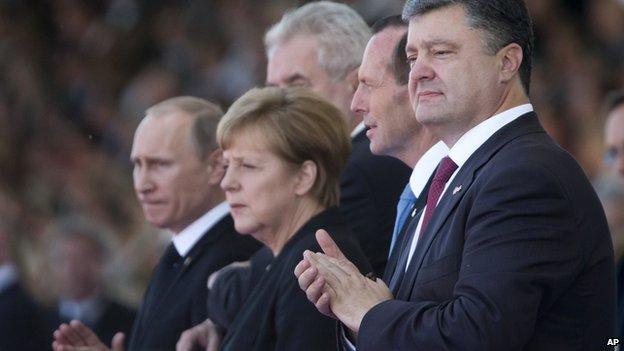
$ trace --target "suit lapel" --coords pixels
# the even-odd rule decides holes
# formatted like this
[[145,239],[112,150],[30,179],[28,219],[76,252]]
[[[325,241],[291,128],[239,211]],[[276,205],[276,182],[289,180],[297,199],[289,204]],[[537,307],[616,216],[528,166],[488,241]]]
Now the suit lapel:
[[469,157],[444,193],[426,229],[422,234],[417,245],[404,280],[397,295],[399,299],[408,300],[417,276],[427,252],[435,238],[441,234],[440,229],[452,213],[474,181],[480,168],[484,166],[502,147],[517,137],[530,133],[544,132],[535,113],[531,112],[517,118],[494,134]]
[[146,326],[150,324],[153,318],[161,314],[156,312],[158,312],[162,305],[166,308],[171,304],[165,303],[170,295],[174,291],[180,280],[191,268],[194,264],[206,250],[206,248],[213,244],[223,233],[227,225],[227,221],[231,220],[229,215],[223,218],[204,234],[183,259],[182,266],[166,290],[151,307],[147,314],[147,318],[145,322]]

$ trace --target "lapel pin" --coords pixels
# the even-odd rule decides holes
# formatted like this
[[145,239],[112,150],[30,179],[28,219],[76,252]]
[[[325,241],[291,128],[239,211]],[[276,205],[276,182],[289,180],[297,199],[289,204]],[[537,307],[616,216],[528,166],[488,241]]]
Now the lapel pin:
[[417,208],[414,208],[411,214],[411,217],[414,217],[415,216],[417,212]]
[[187,266],[191,263],[192,259],[191,257],[187,257],[184,261],[184,265]]
[[462,188],[462,185],[458,185],[460,186],[455,187],[453,191],[453,195],[454,195],[459,192]]

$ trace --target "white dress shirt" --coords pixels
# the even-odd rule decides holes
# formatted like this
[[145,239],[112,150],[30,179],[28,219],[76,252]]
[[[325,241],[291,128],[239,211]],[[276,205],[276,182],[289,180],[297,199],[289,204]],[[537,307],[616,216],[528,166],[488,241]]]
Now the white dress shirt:
[[183,257],[188,253],[199,239],[219,221],[228,214],[230,210],[229,205],[225,202],[222,203],[211,209],[188,226],[178,233],[173,236],[172,241],[179,255]]
[[363,122],[360,122],[352,131],[350,135],[352,137],[350,138],[355,138],[358,134],[366,129],[366,128]]
[[[470,156],[494,134],[503,127],[526,113],[533,111],[533,106],[530,104],[524,104],[519,106],[506,110],[487,119],[471,129],[462,136],[449,151],[448,155],[458,166],[447,182],[438,202],[442,199],[449,185]],[[417,244],[421,226],[424,216],[421,216],[415,232],[413,236],[406,266],[407,271]],[[425,205],[422,214],[427,209]]]

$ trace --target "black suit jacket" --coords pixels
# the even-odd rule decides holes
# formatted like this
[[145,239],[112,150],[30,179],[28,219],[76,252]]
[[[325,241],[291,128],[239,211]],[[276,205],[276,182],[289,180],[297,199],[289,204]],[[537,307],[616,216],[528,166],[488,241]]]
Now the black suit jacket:
[[141,308],[134,324],[130,342],[129,350],[174,350],[177,341],[183,331],[204,321],[207,316],[206,309],[207,279],[211,273],[232,262],[246,260],[260,247],[259,243],[249,236],[244,236],[236,233],[231,216],[227,215],[212,228],[198,241],[184,258],[173,280],[168,287],[158,292],[154,286],[162,285],[155,281],[166,264],[161,260],[155,269],[146,292]]
[[519,118],[497,132],[468,159],[443,195],[429,224],[419,241],[405,278],[397,293],[396,299],[378,304],[365,315],[358,334],[358,350],[603,350],[613,333],[614,311],[613,251],[605,218],[600,203],[582,171],[573,158],[554,143],[540,126],[535,114],[531,113]]
[[370,151],[370,141],[362,131],[352,139],[352,151],[341,180],[341,196],[340,209],[358,240],[375,273],[379,276],[383,274],[387,259],[396,213],[396,205],[405,185],[408,181],[412,170],[397,159],[385,156],[375,156]]
[[[98,319],[92,325],[88,325],[101,340],[109,345],[113,337],[118,332],[122,332],[129,336],[131,331],[136,314],[136,311],[126,306],[120,304],[108,298],[102,298],[101,303],[102,311]],[[58,328],[60,324],[69,322],[69,320],[60,316],[58,307],[52,311],[48,311],[47,320],[49,331],[48,337],[50,345],[53,341],[52,332]]]
[[314,235],[317,229],[326,229],[347,257],[364,273],[369,272],[370,268],[365,257],[358,244],[353,238],[345,222],[336,208],[331,208],[310,219],[288,242],[279,254],[271,260],[266,260],[267,256],[273,256],[268,248],[261,249],[255,256],[262,256],[256,263],[265,262],[265,271],[260,278],[231,324],[221,346],[221,351],[272,351],[276,350],[320,351],[336,349],[335,328],[335,321],[319,313],[307,299],[305,293],[299,288],[297,280],[293,273],[305,250],[320,251]]
[[46,350],[51,348],[51,341],[49,342],[48,330],[45,326],[42,309],[26,293],[17,282],[0,291],[0,351],[11,351],[18,350],[31,351]]

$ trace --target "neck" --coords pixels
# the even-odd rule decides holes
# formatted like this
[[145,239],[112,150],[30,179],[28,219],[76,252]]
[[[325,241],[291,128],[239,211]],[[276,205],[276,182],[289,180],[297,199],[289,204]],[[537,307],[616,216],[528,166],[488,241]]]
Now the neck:
[[420,132],[415,134],[416,135],[413,141],[409,143],[408,148],[401,154],[396,157],[406,164],[409,168],[414,168],[416,164],[425,153],[434,145],[438,142],[438,138],[432,134],[428,129],[422,128]]
[[449,149],[453,147],[460,138],[467,132],[479,124],[495,115],[510,109],[530,102],[520,85],[517,87],[511,87],[506,90],[497,104],[493,104],[492,108],[485,110],[474,118],[464,125],[455,126],[450,128],[447,132],[443,132],[437,133],[442,141],[447,145]]
[[205,200],[204,204],[201,208],[195,215],[192,220],[187,222],[186,224],[167,228],[174,235],[178,234],[203,215],[217,206],[221,203],[225,201],[225,196],[223,191],[219,188],[213,188],[209,193]]
[[257,239],[270,248],[274,256],[278,255],[287,243],[303,225],[309,221],[314,216],[324,210],[324,207],[315,200],[304,198],[292,212],[286,214],[282,214],[281,217],[287,219],[281,223],[272,233],[268,233]]

